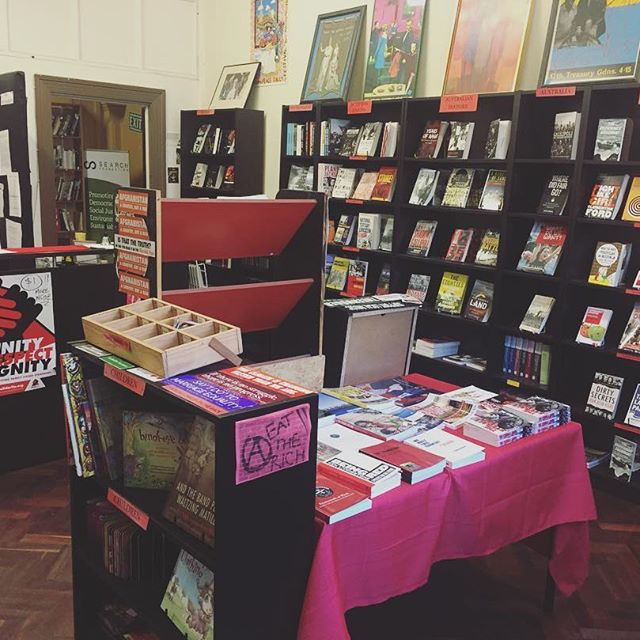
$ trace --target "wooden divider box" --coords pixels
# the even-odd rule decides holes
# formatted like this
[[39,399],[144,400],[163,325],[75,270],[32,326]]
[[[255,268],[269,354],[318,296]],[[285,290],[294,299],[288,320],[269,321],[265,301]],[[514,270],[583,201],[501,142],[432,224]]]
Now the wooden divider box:
[[85,339],[90,343],[138,365],[163,378],[169,377],[215,363],[225,359],[209,343],[214,337],[235,354],[243,351],[241,330],[237,327],[154,298],[140,301],[82,318]]

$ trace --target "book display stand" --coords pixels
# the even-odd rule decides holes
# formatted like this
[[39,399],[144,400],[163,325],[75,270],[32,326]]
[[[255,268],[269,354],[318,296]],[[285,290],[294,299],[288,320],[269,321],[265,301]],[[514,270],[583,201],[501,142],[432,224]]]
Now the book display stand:
[[180,194],[182,198],[214,198],[218,196],[246,196],[260,194],[264,192],[264,111],[245,109],[218,109],[214,110],[181,110],[180,156],[181,176]]
[[[618,345],[635,303],[640,301],[640,289],[631,287],[640,268],[639,222],[590,218],[584,213],[599,175],[640,175],[640,123],[639,86],[632,85],[569,87],[560,91],[480,95],[474,111],[442,112],[441,98],[420,98],[372,104],[370,114],[351,116],[352,105],[315,105],[313,110],[301,113],[296,106],[283,108],[283,153],[281,159],[281,184],[287,184],[291,164],[313,164],[317,183],[319,154],[292,157],[285,154],[289,122],[315,121],[315,150],[319,148],[320,123],[330,117],[361,122],[398,120],[402,123],[396,158],[334,159],[337,164],[378,166],[382,163],[397,166],[397,186],[392,203],[339,201],[329,198],[329,216],[336,226],[342,213],[381,213],[394,217],[393,252],[363,250],[354,246],[328,245],[331,254],[370,262],[365,296],[374,293],[383,264],[391,267],[390,292],[405,293],[411,274],[429,275],[431,280],[424,305],[420,309],[416,337],[447,338],[461,342],[460,352],[486,360],[485,372],[440,359],[414,355],[411,369],[460,384],[478,384],[486,388],[520,388],[528,392],[559,399],[576,407],[584,407],[595,372],[600,371],[626,378],[615,421],[621,422],[636,387],[637,356],[619,350]],[[503,207],[499,211],[409,204],[420,168],[498,170],[506,172]],[[436,309],[436,299],[444,271],[469,276],[464,300],[466,305],[475,281],[486,281],[494,284],[493,311],[487,323],[441,312]],[[438,157],[434,159],[415,158],[426,123],[435,120],[475,123],[468,159]],[[553,275],[519,270],[518,265],[535,223],[558,225],[566,236],[560,261]],[[445,259],[454,229],[498,230],[500,241],[496,267]],[[632,244],[631,256],[621,286],[611,287],[587,283],[598,241]],[[593,159],[599,120],[607,118],[629,118],[634,125],[627,158],[617,161]],[[534,381],[531,375],[505,373],[505,338],[528,340],[531,349],[544,350],[550,361],[548,378]],[[576,159],[552,158],[551,150],[557,113],[580,112]],[[613,316],[602,348],[575,342],[587,306],[613,309]],[[535,294],[556,298],[545,330],[538,335],[518,329]],[[562,215],[539,213],[539,205],[553,175],[569,175],[569,196]],[[588,445],[607,450],[611,448],[614,420],[599,419],[576,409],[575,414],[584,425]],[[498,119],[512,121],[509,147],[506,159],[486,159],[485,149],[490,123]],[[407,255],[407,248],[418,220],[431,220],[439,222],[427,256]]]

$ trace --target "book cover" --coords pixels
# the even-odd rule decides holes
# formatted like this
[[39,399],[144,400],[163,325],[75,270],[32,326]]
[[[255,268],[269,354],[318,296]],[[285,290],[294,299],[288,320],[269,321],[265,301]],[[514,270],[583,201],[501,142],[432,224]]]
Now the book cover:
[[522,438],[525,430],[525,420],[494,404],[486,403],[481,403],[475,413],[463,424],[463,435],[492,446],[500,447]]
[[469,155],[475,123],[471,122],[464,122],[452,121],[450,124],[451,129],[447,152],[447,158],[467,159]]
[[384,126],[383,136],[380,151],[380,157],[385,157],[390,158],[395,156],[396,154],[398,139],[400,128],[400,123],[396,122],[386,122]]
[[492,229],[487,229],[484,233],[481,240],[479,248],[476,254],[474,262],[479,265],[493,267],[497,266],[500,238],[500,232]]
[[431,120],[426,123],[423,133],[421,137],[418,149],[415,154],[415,158],[421,158],[432,159],[438,157],[443,144],[444,139],[446,135],[449,123],[445,121]]
[[381,214],[365,213],[359,213],[358,218],[358,227],[356,244],[358,248],[362,249],[377,250],[380,244],[381,224]]
[[596,372],[594,378],[589,394],[585,408],[585,412],[591,415],[608,420],[612,421],[615,416],[624,381],[621,377],[603,373]]
[[370,200],[378,178],[378,171],[365,171],[360,178],[352,197],[355,199],[364,200]]
[[558,225],[550,225],[536,222],[533,227],[517,266],[518,270],[549,275],[554,275],[561,256],[566,236],[566,227]]
[[372,157],[376,155],[383,128],[383,122],[369,122],[364,125],[355,153],[356,156],[363,156]]
[[335,244],[349,245],[351,242],[355,228],[356,219],[354,215],[340,215],[337,229],[333,240]]
[[640,222],[640,177],[635,176],[632,180],[622,216],[622,220],[634,222]]
[[164,517],[197,538],[212,546],[214,542],[215,496],[215,429],[214,424],[196,415],[185,452],[180,462],[173,484],[162,513]]
[[500,170],[490,170],[488,174],[479,204],[479,208],[485,210],[498,211],[502,211],[504,204],[504,198],[506,183],[506,171]]
[[451,241],[445,257],[446,260],[458,262],[464,262],[468,254],[472,239],[473,239],[474,229],[470,228],[471,229],[455,229],[452,235]]
[[123,416],[123,466],[125,487],[170,490],[180,461],[187,445],[190,427],[193,423],[193,417],[185,414],[171,414],[129,411],[124,411]]
[[440,429],[435,429],[420,434],[406,441],[408,445],[414,446],[433,454],[445,458],[447,466],[453,469],[484,460],[485,455],[484,448]]
[[192,151],[193,153],[198,154],[202,152],[207,138],[211,129],[212,125],[210,124],[202,124],[198,129],[196,137],[193,144]]
[[541,198],[537,213],[543,215],[562,215],[565,209],[569,196],[570,176],[563,174],[554,174],[549,181]]
[[613,442],[610,463],[610,469],[612,469],[616,478],[622,478],[626,476],[627,482],[631,481],[632,474],[640,468],[640,448],[636,441],[616,435]]
[[172,575],[160,606],[179,631],[188,640],[213,640],[214,634],[214,577],[213,572],[185,551],[181,550]]
[[550,157],[561,159],[575,159],[576,155],[581,114],[577,112],[556,113],[553,134]]
[[603,346],[605,337],[613,312],[612,310],[589,306],[586,310],[576,338],[576,342],[598,347]]
[[433,198],[437,184],[439,172],[435,170],[426,168],[421,168],[416,179],[409,202],[409,204],[420,206],[427,206]]
[[640,302],[636,302],[634,306],[622,336],[619,346],[620,350],[629,352],[640,356]]
[[395,192],[397,168],[393,167],[381,167],[378,173],[376,184],[373,190],[371,197],[372,200],[391,202]]
[[437,295],[436,302],[436,310],[440,312],[455,315],[460,315],[463,308],[464,299],[469,277],[464,274],[444,272]]
[[393,216],[392,216],[382,217],[383,223],[383,230],[379,246],[379,250],[391,252],[393,249],[394,218]]
[[625,423],[632,426],[640,428],[640,383],[636,387],[635,391],[627,411],[625,419]]
[[425,302],[430,282],[431,276],[423,274],[411,274],[407,288],[406,295],[413,298],[422,305]]
[[438,221],[424,220],[417,221],[406,252],[411,255],[427,256],[429,252],[437,227]]
[[365,295],[368,270],[368,262],[360,260],[350,260],[348,270],[346,288],[346,295],[353,297],[361,297]]
[[349,127],[350,121],[345,119],[331,118],[328,121],[328,143],[326,151],[326,155],[334,156],[335,155],[339,155],[342,148],[344,136]]
[[507,120],[495,119],[490,124],[485,146],[484,157],[488,159],[506,159],[508,151],[511,133],[511,121]]
[[615,219],[621,206],[629,179],[629,175],[599,175],[593,187],[584,216],[588,218],[609,219]]
[[493,302],[494,288],[493,283],[480,280],[476,280],[474,284],[468,300],[464,315],[465,318],[482,322],[488,322],[491,315]]
[[598,242],[591,267],[588,282],[592,284],[611,287],[616,287],[620,285],[631,251],[631,245],[617,242]]
[[465,208],[472,209],[479,209],[482,196],[488,174],[488,170],[477,168],[474,173],[471,187]]
[[593,157],[595,160],[608,161],[628,160],[629,145],[632,128],[632,121],[628,118],[604,118],[599,120]]
[[392,440],[369,447],[363,448],[361,452],[379,460],[398,467],[401,471],[403,481],[413,484],[443,472],[447,461],[442,457],[404,443]]
[[447,207],[466,208],[473,181],[475,169],[466,169],[458,168],[451,171],[442,200],[441,206]]
[[543,332],[555,302],[555,298],[536,294],[532,300],[519,327],[520,331],[527,331],[532,333],[539,334]]
[[191,183],[191,187],[198,188],[204,187],[207,175],[208,167],[207,163],[198,162],[196,165],[192,179]]
[[325,193],[326,195],[330,197],[333,191],[338,172],[342,165],[323,163],[318,163],[318,191]]
[[361,127],[348,127],[344,133],[340,150],[340,155],[347,157],[350,157],[355,155],[361,131]]
[[292,165],[290,169],[288,184],[288,190],[309,191],[313,189],[313,166],[306,166]]
[[349,270],[350,260],[337,256],[336,256],[333,261],[329,275],[326,284],[326,288],[332,289],[338,291],[343,291],[347,281],[347,275]]
[[358,170],[355,168],[351,168],[341,167],[338,171],[333,188],[332,197],[335,198],[349,199],[352,195],[358,174]]
[[372,503],[365,493],[341,481],[336,477],[318,470],[316,476],[316,502],[315,506],[316,516],[330,525],[363,512],[371,508]]
[[390,265],[385,263],[382,268],[381,271],[376,288],[376,295],[385,295],[390,292],[391,270]]
[[335,418],[338,423],[357,431],[381,440],[403,440],[416,434],[418,430],[418,427],[399,417],[368,409],[360,409],[339,415]]

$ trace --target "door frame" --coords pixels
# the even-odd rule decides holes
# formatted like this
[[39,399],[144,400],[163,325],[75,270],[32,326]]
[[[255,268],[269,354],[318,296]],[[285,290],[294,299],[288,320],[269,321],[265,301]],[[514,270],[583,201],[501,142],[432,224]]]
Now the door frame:
[[139,105],[147,108],[147,129],[146,134],[148,154],[146,161],[149,179],[148,188],[160,190],[164,197],[166,188],[165,174],[166,170],[166,91],[159,89],[42,75],[35,75],[35,101],[40,199],[40,222],[43,246],[58,245],[55,215],[55,173],[53,149],[53,134],[51,124],[51,106],[59,98]]

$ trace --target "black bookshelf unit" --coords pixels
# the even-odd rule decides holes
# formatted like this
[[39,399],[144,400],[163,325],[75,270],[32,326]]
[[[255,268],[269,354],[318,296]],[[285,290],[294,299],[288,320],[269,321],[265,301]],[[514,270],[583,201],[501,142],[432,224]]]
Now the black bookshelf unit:
[[[161,603],[179,553],[182,549],[214,572],[214,637],[222,639],[253,638],[267,640],[278,638],[294,640],[308,573],[314,548],[315,471],[316,449],[317,396],[313,394],[215,416],[166,392],[159,383],[147,383],[143,398],[131,393],[133,406],[154,411],[200,415],[215,426],[215,548],[209,546],[163,517],[162,510],[168,493],[156,490],[126,488],[122,483],[94,478],[79,478],[72,469],[70,476],[73,554],[75,639],[102,638],[97,613],[105,602],[119,602],[136,610],[145,628],[156,633],[162,640],[179,640],[184,637],[161,609]],[[236,484],[236,422],[305,404],[310,406],[311,425],[309,461],[242,484]],[[115,577],[105,569],[94,549],[87,529],[86,504],[93,499],[103,500],[113,491],[149,517],[147,529],[143,532],[142,579],[135,581]],[[72,346],[73,353],[80,358],[85,379],[101,376],[104,364],[100,359]]]
[[[250,109],[219,109],[217,110],[181,110],[180,157],[181,166],[180,177],[180,192],[182,198],[195,198],[225,196],[246,196],[264,193],[264,112]],[[217,128],[227,131],[235,130],[235,151],[231,153],[193,153],[193,147],[201,125],[211,125],[212,132]],[[197,163],[203,163],[211,167],[221,166],[234,168],[234,185],[223,185],[219,188],[199,187],[191,186]]]
[[[396,120],[402,122],[396,160],[373,158],[360,161],[335,158],[342,165],[374,167],[387,163],[398,168],[395,196],[392,203],[329,200],[329,217],[336,223],[342,213],[368,212],[394,216],[393,252],[369,251],[329,243],[328,252],[370,262],[366,294],[373,293],[383,264],[391,266],[391,292],[405,292],[412,272],[432,276],[426,300],[420,311],[416,336],[447,337],[462,341],[460,352],[487,358],[486,372],[416,355],[412,358],[412,370],[460,384],[475,384],[496,390],[505,388],[557,398],[574,406],[577,419],[584,424],[587,445],[609,450],[615,433],[614,422],[622,422],[638,381],[638,360],[619,356],[617,345],[640,291],[629,288],[640,266],[640,226],[620,220],[621,212],[614,221],[586,219],[583,214],[598,174],[640,175],[640,109],[637,84],[575,87],[558,96],[537,95],[536,91],[480,95],[476,112],[440,113],[440,97],[373,103],[370,115],[347,116],[348,105],[314,105],[314,111],[302,114],[283,109],[283,151],[286,147],[286,124],[296,118],[316,119],[316,150],[321,122],[329,117],[348,118],[359,124],[367,121]],[[443,168],[504,169],[508,178],[501,212],[408,204],[417,175],[422,167]],[[437,312],[433,306],[444,270],[469,275],[465,303],[476,279],[494,282],[494,310],[487,324]],[[469,159],[418,159],[414,157],[427,120],[474,121],[475,125]],[[541,221],[563,226],[567,233],[561,258],[554,276],[518,271],[517,264],[534,223]],[[543,385],[502,373],[505,336],[524,337],[549,347],[551,361],[548,384]],[[444,260],[454,228],[471,228],[500,230],[499,258],[495,268]],[[586,283],[597,241],[615,241],[632,243],[632,253],[623,286],[612,288]],[[599,118],[631,118],[635,124],[628,162],[603,162],[592,159]],[[625,382],[615,421],[606,422],[579,411],[584,407],[596,371],[622,376]],[[579,111],[581,116],[576,160],[552,159],[550,153],[556,113]],[[594,348],[574,342],[587,305],[614,309],[604,348]],[[571,175],[569,199],[562,216],[537,214],[538,203],[552,174]],[[557,298],[544,333],[539,335],[524,333],[518,327],[535,293]],[[484,148],[490,122],[498,118],[512,121],[509,149],[505,160],[484,159]],[[421,219],[439,221],[435,237],[427,257],[408,256],[405,252],[416,222]],[[280,184],[287,184],[289,167],[300,159],[282,156]],[[318,154],[304,160],[315,165],[317,189],[317,164],[323,161]]]

